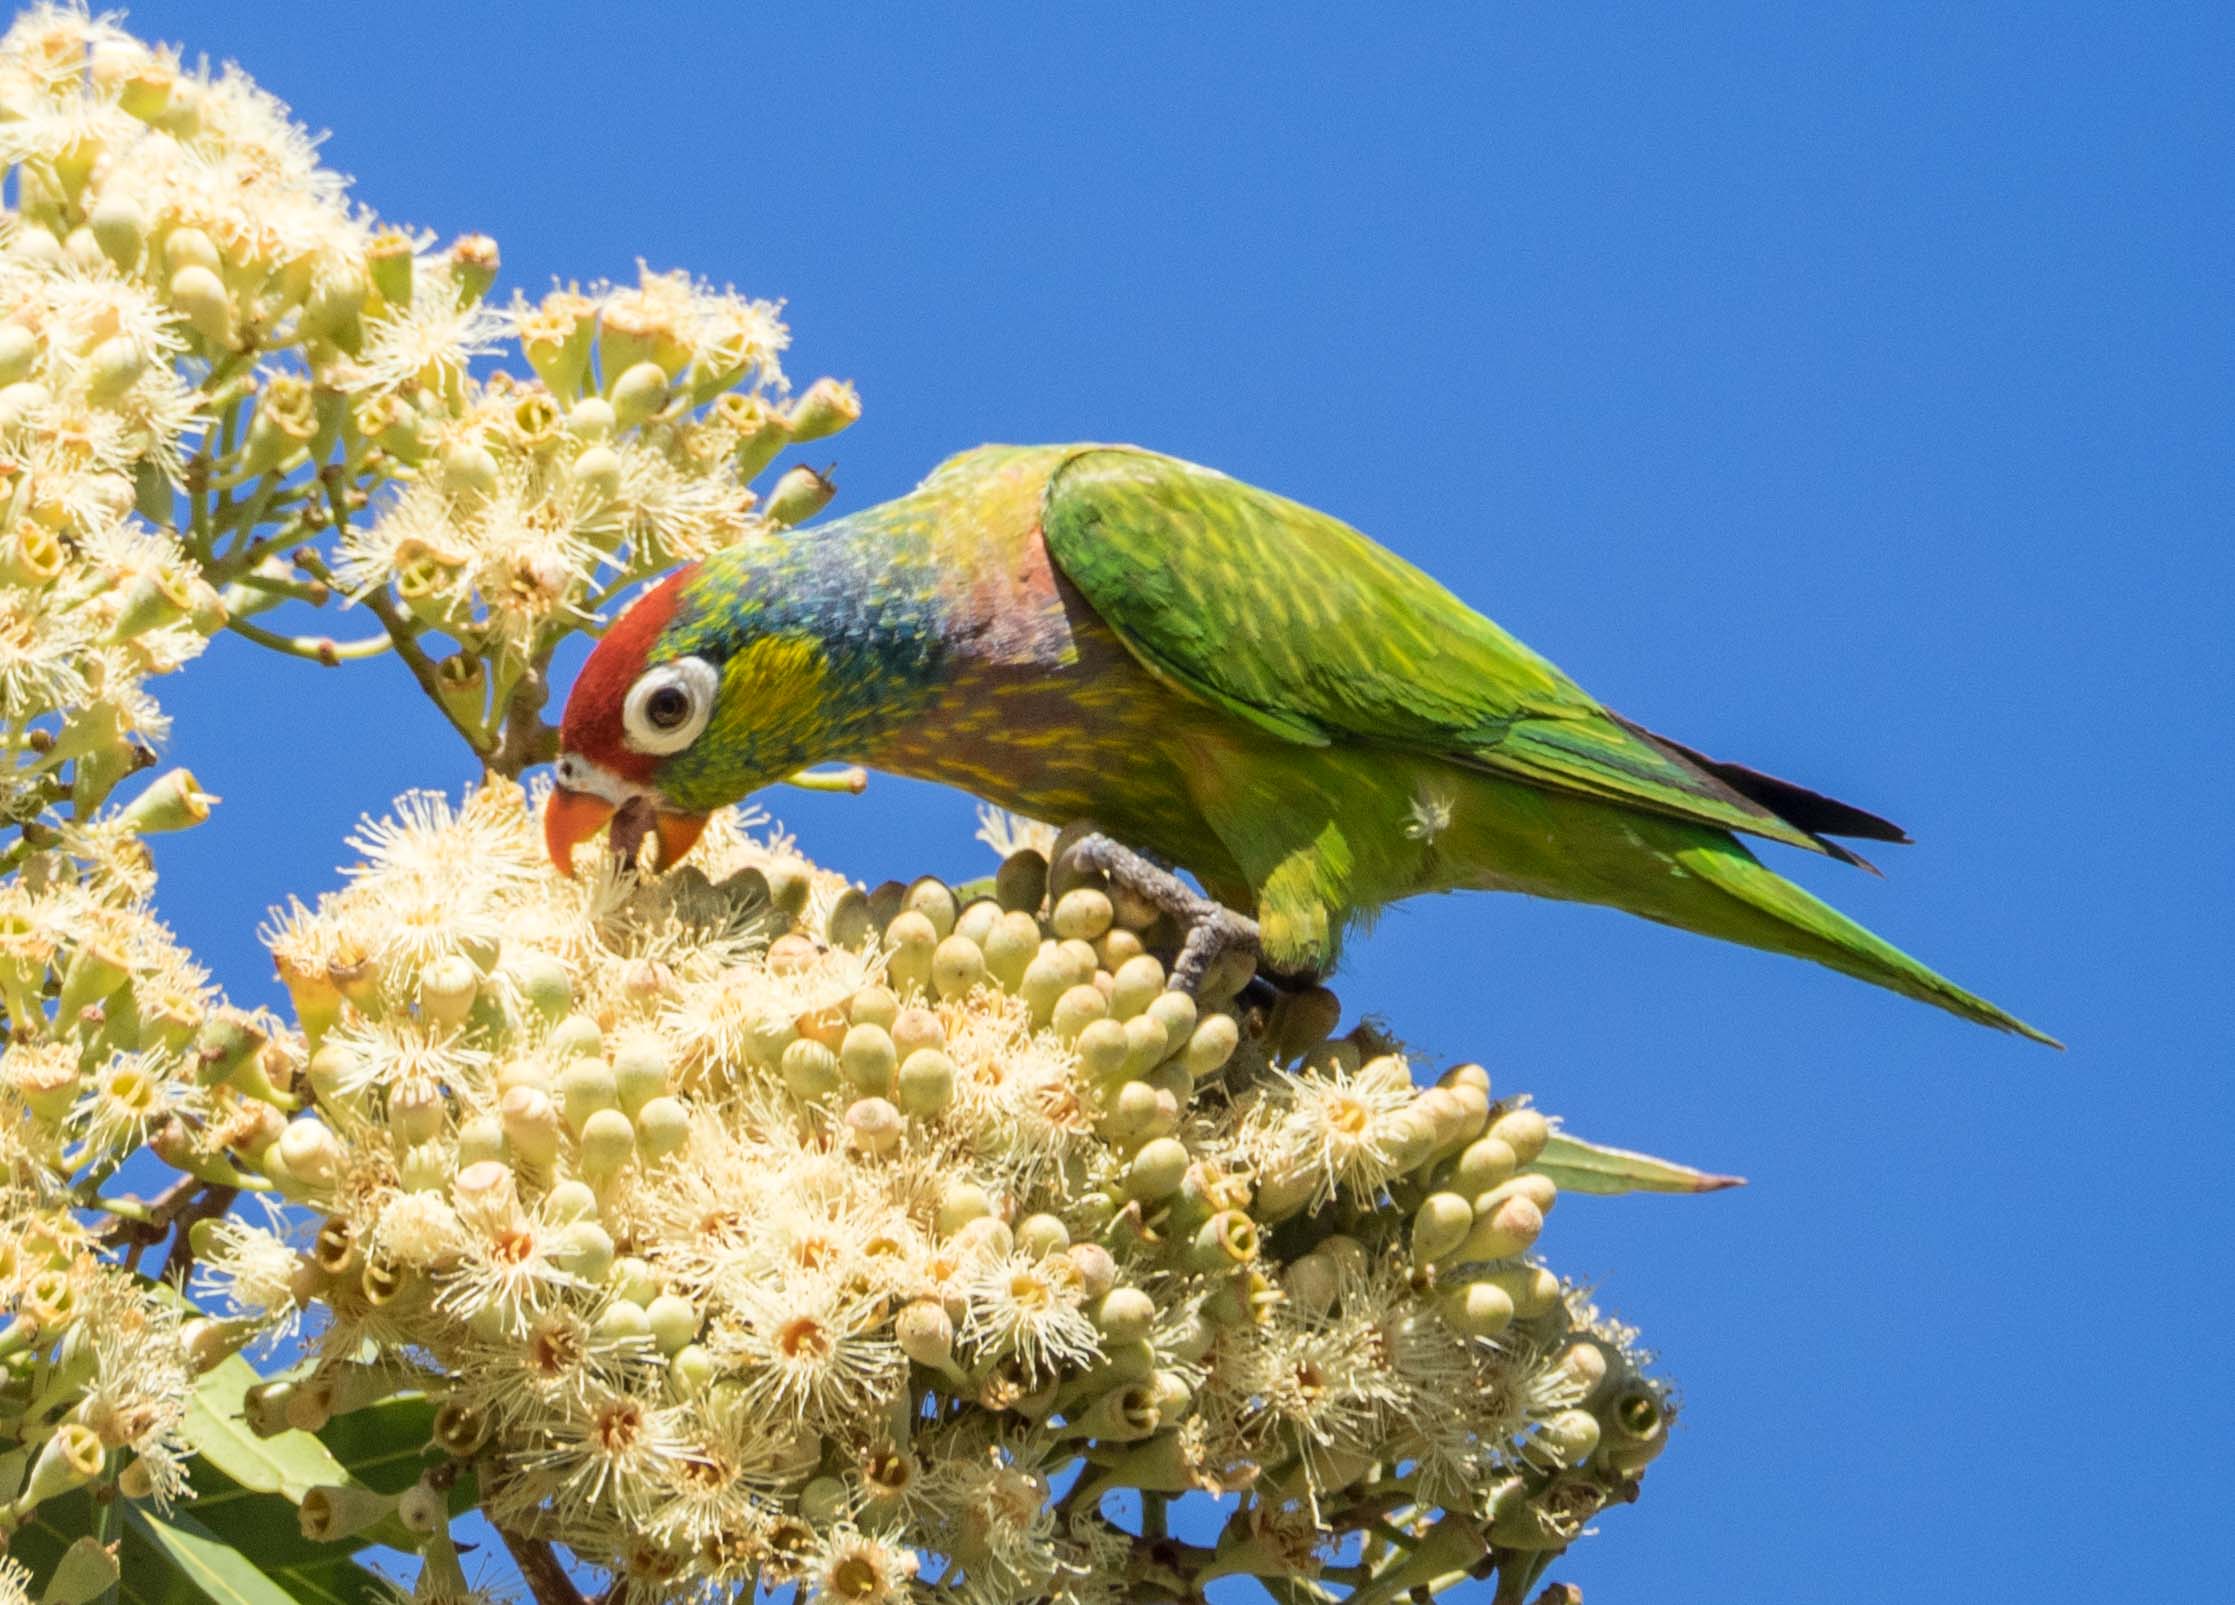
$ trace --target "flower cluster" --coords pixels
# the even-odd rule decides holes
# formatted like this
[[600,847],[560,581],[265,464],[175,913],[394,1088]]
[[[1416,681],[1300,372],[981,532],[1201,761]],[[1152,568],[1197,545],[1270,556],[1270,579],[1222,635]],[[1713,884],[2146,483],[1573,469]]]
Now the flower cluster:
[[[1337,1549],[1368,1523],[1390,1529],[1444,1572],[1564,1546],[1664,1445],[1669,1405],[1629,1340],[1528,1256],[1559,1190],[1535,1162],[1551,1129],[1525,1102],[1495,1103],[1479,1066],[1418,1087],[1402,1054],[1370,1027],[1331,1039],[1340,1008],[1321,990],[1266,1005],[1196,999],[1165,987],[1172,932],[1146,907],[1025,847],[983,885],[853,887],[722,818],[683,869],[645,886],[629,873],[563,882],[544,869],[529,799],[500,781],[454,808],[422,795],[356,839],[364,860],[343,892],[278,916],[267,936],[302,1023],[301,1114],[234,1153],[309,1212],[297,1230],[231,1219],[202,1232],[208,1291],[256,1325],[312,1332],[316,1364],[252,1397],[252,1421],[306,1428],[408,1388],[438,1399],[434,1444],[477,1470],[485,1508],[504,1530],[562,1544],[646,1598],[693,1597],[797,1580],[816,1598],[894,1601],[936,1576],[973,1602],[1116,1598],[1152,1563],[1196,1585],[1225,1574],[1383,1576],[1414,1563],[1406,1549],[1345,1566]],[[1102,1498],[1118,1489],[1226,1497],[1214,1543],[1150,1542],[1111,1523]],[[363,1501],[360,1523],[391,1515],[396,1501]]]

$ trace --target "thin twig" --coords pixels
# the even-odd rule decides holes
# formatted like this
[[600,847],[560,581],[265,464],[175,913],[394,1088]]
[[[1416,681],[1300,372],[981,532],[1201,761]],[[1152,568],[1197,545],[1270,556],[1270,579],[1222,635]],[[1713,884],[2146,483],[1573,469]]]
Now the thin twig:
[[500,1526],[496,1530],[539,1605],[587,1605],[583,1595],[565,1571],[547,1540],[520,1535]]
[[382,655],[394,649],[394,639],[386,635],[339,643],[329,637],[287,636],[263,628],[245,619],[228,617],[227,628],[266,648],[334,668],[344,661],[359,661]]
[[[355,597],[378,619],[393,643],[397,655],[405,664],[425,694],[480,759],[487,763],[497,751],[494,738],[463,719],[444,698],[435,665],[419,643],[417,630],[403,615],[383,587],[376,587]],[[317,581],[333,585],[333,575],[318,552],[307,547],[296,551],[293,560],[296,567]]]

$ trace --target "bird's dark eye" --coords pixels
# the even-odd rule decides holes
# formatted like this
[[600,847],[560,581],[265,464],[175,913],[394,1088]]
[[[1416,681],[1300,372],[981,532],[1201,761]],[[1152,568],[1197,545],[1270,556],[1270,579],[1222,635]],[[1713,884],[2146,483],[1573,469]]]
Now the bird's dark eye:
[[657,688],[647,699],[645,705],[645,717],[652,726],[661,730],[672,730],[682,725],[689,717],[691,710],[691,700],[687,691],[680,686],[670,685]]

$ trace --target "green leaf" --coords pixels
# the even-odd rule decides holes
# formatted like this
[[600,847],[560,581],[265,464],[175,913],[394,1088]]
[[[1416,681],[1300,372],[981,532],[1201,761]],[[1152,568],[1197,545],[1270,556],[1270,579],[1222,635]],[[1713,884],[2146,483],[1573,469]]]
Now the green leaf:
[[247,1389],[267,1379],[243,1358],[235,1354],[201,1376],[190,1398],[182,1428],[189,1443],[237,1485],[257,1492],[279,1493],[296,1502],[309,1487],[347,1482],[348,1473],[319,1440],[307,1432],[289,1431],[268,1439],[257,1438],[246,1426],[243,1400]]
[[[253,1561],[191,1517],[177,1511],[165,1517],[139,1505],[127,1504],[121,1510],[125,1534],[152,1552],[147,1568],[137,1564],[127,1567],[126,1593],[150,1605],[182,1605],[191,1600],[207,1601],[211,1605],[299,1605],[292,1595]],[[171,1574],[167,1582],[145,1574],[166,1569]]]
[[1595,1144],[1556,1130],[1529,1169],[1548,1176],[1562,1191],[1607,1195],[1646,1192],[1686,1194],[1708,1192],[1744,1185],[1743,1177],[1712,1174],[1637,1152]]

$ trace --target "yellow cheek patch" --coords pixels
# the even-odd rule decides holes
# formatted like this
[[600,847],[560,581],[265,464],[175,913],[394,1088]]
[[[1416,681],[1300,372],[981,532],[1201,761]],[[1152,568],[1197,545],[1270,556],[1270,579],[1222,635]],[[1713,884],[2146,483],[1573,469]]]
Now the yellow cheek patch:
[[726,738],[748,736],[759,745],[781,749],[796,745],[812,745],[827,723],[826,686],[829,665],[820,644],[798,636],[778,635],[759,638],[730,658],[724,669],[722,698],[709,732],[720,746]]

